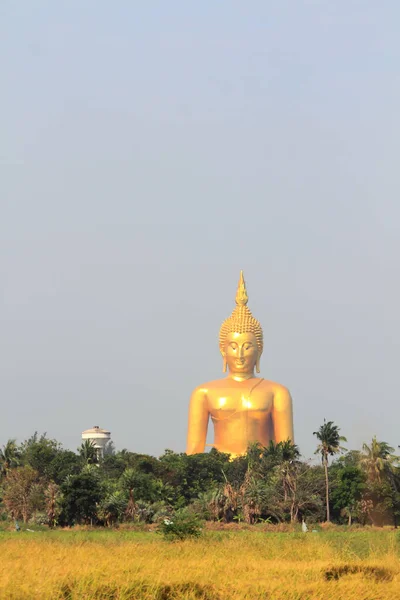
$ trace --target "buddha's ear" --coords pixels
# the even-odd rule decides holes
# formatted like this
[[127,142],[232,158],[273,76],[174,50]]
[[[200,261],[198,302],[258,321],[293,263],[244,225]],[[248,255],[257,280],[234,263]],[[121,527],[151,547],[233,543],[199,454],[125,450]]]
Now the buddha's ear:
[[222,354],[223,358],[223,373],[226,373],[227,369],[227,364],[226,357],[225,353]]
[[260,374],[260,354],[258,354],[256,362],[256,373]]

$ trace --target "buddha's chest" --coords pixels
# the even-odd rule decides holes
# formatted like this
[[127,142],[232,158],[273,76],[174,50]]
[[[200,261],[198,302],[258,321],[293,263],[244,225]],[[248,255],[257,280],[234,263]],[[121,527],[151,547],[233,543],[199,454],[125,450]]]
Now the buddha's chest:
[[214,419],[218,420],[240,415],[245,413],[256,418],[268,415],[272,409],[273,395],[271,391],[263,389],[258,389],[253,391],[242,388],[217,391],[208,396],[209,412]]

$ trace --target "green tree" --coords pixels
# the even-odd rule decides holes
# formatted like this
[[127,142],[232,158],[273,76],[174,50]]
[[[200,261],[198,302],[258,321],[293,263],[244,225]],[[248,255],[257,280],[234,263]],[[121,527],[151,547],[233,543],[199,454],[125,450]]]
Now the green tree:
[[297,471],[296,467],[300,457],[299,447],[290,440],[286,441],[283,441],[277,444],[279,455],[279,459],[278,466],[284,491],[284,500],[286,501],[293,491],[296,484]]
[[52,461],[46,466],[46,474],[49,480],[53,481],[60,486],[65,480],[67,476],[77,474],[81,471],[82,463],[80,456],[70,450],[60,449],[57,453]]
[[83,441],[81,445],[78,449],[78,451],[82,461],[85,465],[90,464],[96,464],[98,461],[98,455],[97,450],[94,444],[93,440],[88,439]]
[[60,498],[60,490],[58,485],[54,482],[50,482],[45,490],[45,500],[47,516],[48,524],[51,529],[57,525],[60,510],[59,502]]
[[[323,503],[324,475],[320,466],[311,466],[306,463],[296,461],[293,468],[292,483],[288,499],[291,522],[295,522],[300,518],[311,517],[315,520],[323,519]],[[283,506],[288,503],[283,502]]]
[[387,478],[388,474],[393,472],[393,467],[399,458],[394,455],[394,448],[382,440],[380,443],[375,436],[374,436],[370,445],[363,443],[363,451],[360,462],[364,468],[369,478],[376,481],[381,482],[382,478]]
[[359,513],[360,502],[366,487],[366,477],[364,473],[359,467],[353,466],[344,466],[338,470],[334,489],[331,494],[331,498],[334,509],[338,511],[340,515],[348,517],[348,525],[351,525],[353,517]]
[[204,514],[208,514],[214,519],[223,519],[227,522],[233,520],[243,520],[250,524],[257,522],[261,517],[281,521],[288,513],[290,504],[288,500],[294,495],[296,488],[297,467],[300,455],[298,447],[288,440],[277,444],[271,442],[268,447],[263,447],[258,443],[250,444],[245,456],[224,462],[218,466],[225,480],[222,484],[218,482],[219,471],[207,491],[200,492],[194,503]]
[[242,485],[239,489],[238,500],[238,508],[246,523],[251,524],[255,524],[265,510],[268,509],[268,502],[269,498],[268,493],[268,485],[251,474],[249,470]]
[[49,477],[50,466],[61,449],[61,444],[55,440],[47,438],[46,432],[39,437],[36,431],[33,436],[21,444],[21,457],[23,464],[31,467],[38,472],[40,476]]
[[8,471],[12,468],[14,468],[20,465],[20,452],[15,439],[9,439],[5,445],[0,449],[0,477],[7,475]]
[[326,496],[326,519],[328,523],[330,521],[329,490],[328,461],[329,457],[337,454],[344,450],[339,443],[347,441],[345,437],[339,435],[340,428],[331,421],[326,422],[324,418],[324,423],[320,426],[319,430],[313,433],[319,441],[319,444],[315,453],[321,455],[322,462],[325,472],[325,482],[326,488],[325,492]]
[[370,445],[364,443],[360,464],[364,469],[368,479],[369,499],[374,503],[374,509],[371,513],[372,519],[376,519],[380,512],[384,516],[386,511],[392,512],[394,526],[397,528],[398,513],[400,512],[399,479],[397,466],[398,462],[398,457],[394,455],[394,448],[384,441],[380,441],[374,436]]
[[124,449],[115,453],[115,458],[125,466],[122,471],[128,468],[133,468],[136,472],[140,472],[148,474],[152,474],[157,477],[162,476],[166,471],[166,466],[158,459],[153,456],[131,452],[125,449]]
[[249,523],[253,523],[262,515],[271,517],[275,520],[283,520],[288,512],[290,504],[289,499],[293,497],[296,489],[297,466],[300,456],[300,452],[297,446],[289,440],[276,443],[271,441],[267,447],[263,447],[259,444],[250,444],[246,453],[248,467],[239,490],[239,494],[241,509],[244,519]]
[[120,479],[120,485],[123,491],[128,492],[128,502],[126,506],[125,512],[125,516],[129,519],[133,519],[136,515],[137,509],[134,496],[134,491],[137,481],[136,477],[137,473],[132,469],[130,468],[125,470]]
[[127,497],[123,490],[116,490],[107,495],[101,502],[97,513],[101,521],[103,521],[108,527],[119,521],[122,521],[127,509]]
[[124,471],[128,466],[123,457],[118,453],[110,455],[105,455],[103,459],[100,464],[100,470],[103,475],[106,479],[113,480],[118,480],[121,476]]
[[164,467],[165,471],[162,477],[164,483],[170,484],[172,492],[172,502],[176,508],[184,507],[197,498],[200,493],[205,492],[220,483],[224,483],[224,477],[223,472],[229,471],[229,455],[221,453],[214,449],[207,453],[201,453],[193,455],[188,455],[184,453],[178,454],[168,450],[160,457],[160,461]]
[[61,486],[62,498],[60,504],[61,508],[60,521],[64,522],[69,525],[76,523],[92,523],[96,517],[97,505],[102,499],[102,491],[100,479],[97,473],[89,470],[78,474],[69,476]]
[[162,499],[163,489],[163,484],[161,480],[157,479],[151,474],[147,474],[128,467],[123,473],[119,481],[120,488],[128,494],[128,502],[126,508],[126,516],[130,519],[134,518],[137,514],[137,502],[142,501],[148,503],[152,503]]

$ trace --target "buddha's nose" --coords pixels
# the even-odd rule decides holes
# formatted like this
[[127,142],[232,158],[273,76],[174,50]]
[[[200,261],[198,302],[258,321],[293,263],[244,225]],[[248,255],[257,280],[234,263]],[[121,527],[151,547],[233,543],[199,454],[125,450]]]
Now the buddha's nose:
[[238,352],[238,356],[241,360],[244,356],[244,351],[243,347],[240,347]]

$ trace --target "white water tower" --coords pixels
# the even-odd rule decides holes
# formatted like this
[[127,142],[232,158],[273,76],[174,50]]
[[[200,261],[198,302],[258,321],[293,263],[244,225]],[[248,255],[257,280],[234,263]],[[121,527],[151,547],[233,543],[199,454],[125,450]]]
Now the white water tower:
[[95,448],[97,452],[98,459],[103,458],[104,454],[105,447],[111,438],[111,432],[107,430],[102,429],[98,426],[94,426],[93,428],[86,430],[82,432],[82,440],[90,440]]

